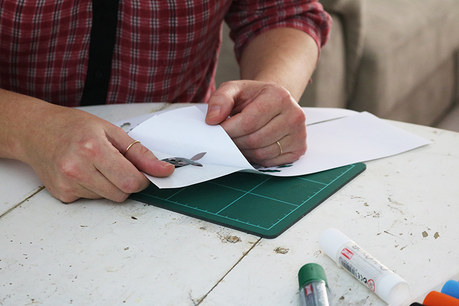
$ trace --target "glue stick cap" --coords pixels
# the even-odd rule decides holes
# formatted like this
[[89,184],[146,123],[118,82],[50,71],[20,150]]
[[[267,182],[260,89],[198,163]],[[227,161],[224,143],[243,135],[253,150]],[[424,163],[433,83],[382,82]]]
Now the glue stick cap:
[[319,264],[313,263],[309,263],[302,266],[302,267],[299,271],[298,275],[299,285],[300,288],[304,287],[307,284],[311,282],[318,281],[324,281],[327,287],[328,287],[328,285],[325,272],[323,268]]
[[404,302],[409,297],[410,291],[410,287],[408,283],[402,278],[398,274],[392,273],[381,278],[378,291],[378,296],[380,297],[389,304],[395,303],[398,304]]
[[457,299],[459,299],[459,282],[458,282],[454,280],[448,280],[444,285],[441,290],[441,293],[443,293],[453,297]]
[[425,298],[423,302],[424,305],[429,306],[455,306],[459,305],[459,300],[452,297],[448,295],[435,291],[431,291]]
[[319,239],[319,245],[322,250],[332,259],[337,263],[337,256],[341,246],[349,242],[353,241],[348,237],[338,230],[334,228],[329,228],[322,233]]

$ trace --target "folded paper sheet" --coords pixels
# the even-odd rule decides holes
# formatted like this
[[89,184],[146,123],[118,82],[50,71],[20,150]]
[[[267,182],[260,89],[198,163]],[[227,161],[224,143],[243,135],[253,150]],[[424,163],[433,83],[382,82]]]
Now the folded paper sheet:
[[[308,126],[308,152],[293,164],[270,168],[256,168],[248,162],[221,126],[210,126],[205,123],[205,113],[195,107],[186,107],[155,115],[130,131],[130,137],[139,140],[160,159],[175,157],[190,158],[198,153],[206,152],[205,156],[198,161],[204,166],[200,167],[190,165],[176,169],[170,177],[164,178],[147,177],[160,188],[175,188],[187,186],[219,177],[241,170],[279,176],[294,176],[308,174],[322,171],[358,162],[366,161],[394,155],[428,144],[429,141],[398,128],[366,112],[360,113],[348,112],[348,116],[329,121],[320,122]],[[328,120],[333,117],[321,116]]]
[[[355,111],[346,109],[338,108],[331,108],[309,107],[304,107],[303,110],[307,116],[307,125],[315,124],[321,122],[351,115],[358,113]],[[149,119],[154,116],[162,114],[162,113],[172,111],[168,109],[163,110],[155,113],[151,113],[145,114],[140,116],[119,121],[113,123],[118,126],[123,128],[127,133],[143,122]],[[207,112],[208,105],[203,103],[201,104],[197,104],[193,106],[205,113]]]

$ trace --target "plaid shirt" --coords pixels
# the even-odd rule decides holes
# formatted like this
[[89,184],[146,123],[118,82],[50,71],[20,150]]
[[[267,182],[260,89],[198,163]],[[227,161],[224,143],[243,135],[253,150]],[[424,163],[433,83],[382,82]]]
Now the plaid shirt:
[[[116,16],[116,28],[106,100],[98,103],[169,102],[206,102],[215,88],[214,77],[221,40],[221,26],[224,19],[230,25],[232,38],[235,42],[236,58],[240,58],[243,47],[256,35],[277,27],[292,27],[308,32],[321,47],[327,41],[331,23],[331,19],[316,0],[170,0],[166,1],[120,0]],[[57,104],[69,106],[78,106],[81,100],[87,76],[93,12],[92,0],[0,0],[0,88],[36,97]]]

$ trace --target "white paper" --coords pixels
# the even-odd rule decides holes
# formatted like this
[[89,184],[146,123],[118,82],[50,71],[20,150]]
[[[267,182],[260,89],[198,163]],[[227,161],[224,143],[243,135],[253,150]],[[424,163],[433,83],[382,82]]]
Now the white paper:
[[367,112],[362,112],[354,115],[330,121],[320,123],[308,126],[307,131],[307,140],[308,148],[306,154],[293,164],[292,168],[285,168],[282,172],[276,175],[283,176],[291,176],[303,174],[308,174],[322,171],[354,163],[367,161],[395,155],[404,152],[429,144],[430,141],[401,129],[390,124]]
[[[190,158],[198,153],[207,152],[205,156],[198,161],[204,166],[200,167],[190,165],[178,168],[170,177],[166,178],[147,177],[160,188],[175,188],[187,186],[243,170],[258,172],[245,158],[221,126],[210,126],[205,123],[205,112],[195,107],[186,107],[158,114],[140,124],[129,133],[132,138],[139,140],[160,159],[172,157]],[[359,113],[331,109],[328,115],[326,109],[318,109],[317,117],[312,116],[315,124],[308,126],[308,148],[307,153],[291,165],[263,169],[277,172],[263,172],[263,173],[276,176],[295,176],[318,172],[354,163],[361,162],[397,154],[428,144],[429,141],[393,126],[371,114],[365,112]],[[304,109],[307,114],[314,109]]]
[[179,168],[168,178],[147,177],[160,188],[173,188],[186,186],[219,177],[236,171],[253,168],[220,125],[210,126],[205,123],[205,114],[196,107],[186,107],[154,116],[133,129],[129,134],[133,138],[139,140],[160,159],[176,157],[190,158],[199,153],[206,152],[205,156],[198,161],[204,166],[200,167],[190,165]]
[[[330,108],[308,107],[304,107],[302,108],[306,115],[306,124],[309,125],[317,123],[344,117],[358,113],[352,110],[339,108]],[[167,109],[154,113],[150,113],[135,117],[115,122],[112,122],[116,125],[123,128],[127,132],[129,132],[143,122],[147,120],[156,115],[159,115],[166,112],[172,111],[174,110]],[[198,104],[194,106],[184,106],[187,107],[195,107],[204,113],[207,113],[208,104]]]
[[306,125],[310,125],[340,118],[346,117],[352,115],[359,113],[353,110],[338,108],[330,108],[308,107],[304,107],[303,109],[305,113],[306,117]]

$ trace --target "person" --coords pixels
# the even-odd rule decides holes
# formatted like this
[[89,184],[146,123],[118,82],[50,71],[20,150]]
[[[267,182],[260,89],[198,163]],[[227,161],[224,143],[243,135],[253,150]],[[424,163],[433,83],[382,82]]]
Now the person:
[[[297,103],[315,68],[321,48],[327,41],[332,20],[317,0],[236,0],[168,1],[114,0],[56,1],[46,0],[10,1],[0,0],[0,157],[20,160],[30,165],[53,196],[66,203],[82,198],[106,198],[121,203],[132,193],[142,191],[150,183],[142,172],[164,178],[174,172],[173,166],[156,158],[154,154],[119,128],[99,118],[73,107],[82,105],[148,102],[208,102],[207,124],[220,124],[248,159],[263,166],[278,165],[295,161],[306,152],[306,130],[304,113]],[[242,80],[228,82],[215,89],[214,76],[221,40],[221,25],[225,20],[230,27]]]

